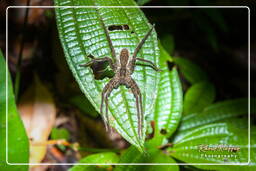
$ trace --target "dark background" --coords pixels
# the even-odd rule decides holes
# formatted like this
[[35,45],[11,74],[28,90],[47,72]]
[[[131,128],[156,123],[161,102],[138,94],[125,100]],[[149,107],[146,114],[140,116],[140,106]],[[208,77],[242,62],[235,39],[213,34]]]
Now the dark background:
[[[173,8],[167,9],[155,8],[157,9],[144,9],[144,10],[149,19],[153,12],[154,14],[151,20],[152,23],[156,23],[156,29],[159,35],[160,39],[169,34],[173,36],[175,44],[174,51],[171,55],[187,58],[202,67],[202,69],[208,73],[211,82],[213,82],[217,89],[217,100],[221,100],[229,98],[242,97],[246,97],[248,92],[248,8],[216,8],[192,9],[182,8],[178,9]],[[255,61],[251,60],[251,74],[255,73],[256,69],[255,65]],[[209,16],[209,12],[216,16],[221,17],[215,20]],[[251,49],[254,49],[256,41],[252,40],[252,45]],[[255,58],[255,52],[252,52],[251,59]],[[253,89],[252,94],[255,94],[255,89]]]

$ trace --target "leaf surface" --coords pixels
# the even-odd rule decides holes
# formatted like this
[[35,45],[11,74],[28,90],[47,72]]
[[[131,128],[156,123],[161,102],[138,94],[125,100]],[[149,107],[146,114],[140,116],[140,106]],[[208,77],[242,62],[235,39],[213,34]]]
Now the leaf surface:
[[162,144],[165,137],[169,137],[176,129],[179,123],[181,118],[183,99],[182,97],[183,95],[178,73],[175,66],[170,72],[167,65],[167,61],[172,59],[160,44],[160,69],[162,70],[160,74],[160,80],[158,88],[156,102],[154,110],[154,115],[152,121],[154,121],[155,130],[154,131],[155,136],[151,143],[153,143],[152,145],[158,146]]
[[[136,7],[136,3],[131,0],[112,0],[108,1],[98,0],[78,0],[74,1],[66,0],[55,0],[55,5],[60,6],[95,6],[95,8],[56,8],[57,24],[62,45],[65,53],[66,59],[72,72],[82,91],[98,112],[100,111],[101,97],[101,93],[104,87],[109,81],[109,79],[99,80],[95,80],[91,69],[78,66],[91,60],[86,56],[90,54],[97,58],[101,58],[107,56],[112,57],[109,43],[103,28],[113,25],[122,25],[127,24],[130,30],[119,30],[109,31],[110,36],[117,56],[119,55],[121,49],[127,48],[132,54],[136,46],[145,35],[151,26],[141,10]],[[109,98],[109,105],[110,125],[114,127],[125,139],[143,152],[144,138],[139,139],[137,128],[138,126],[135,99],[133,95],[125,87],[121,86],[113,91]],[[153,112],[153,107],[155,100],[159,74],[148,67],[137,66],[132,76],[137,83],[141,91],[143,104],[144,113],[145,117]],[[149,60],[158,65],[159,52],[157,39],[155,30],[145,43],[137,56]],[[100,6],[135,6],[135,8],[105,8]],[[145,137],[146,127],[143,128],[143,137]]]
[[[110,152],[106,152],[102,153],[98,153],[90,155],[84,158],[77,162],[80,163],[106,163],[104,164],[113,163],[118,163],[119,157],[116,153]],[[96,166],[88,165],[77,165],[68,170],[71,171],[90,171],[95,170],[93,171],[102,170],[107,170],[111,169],[111,166],[105,165],[107,166],[99,165],[94,165]]]
[[193,128],[207,124],[222,120],[228,118],[237,116],[248,113],[248,99],[236,99],[232,100],[228,100],[220,102],[218,102],[207,107],[200,113],[196,113],[189,115],[185,116],[182,120],[181,124],[179,128],[180,131],[188,130],[192,128]]
[[185,78],[187,80],[192,84],[202,81],[207,81],[208,79],[208,77],[206,73],[197,65],[191,61],[187,59],[179,57],[174,57],[176,58],[173,58],[175,64],[177,64],[181,72]]
[[[173,148],[170,148],[169,151],[171,156],[188,163],[229,163],[233,164],[246,163],[248,162],[248,129],[244,127],[238,127],[236,122],[225,121],[225,122],[216,123],[204,125],[199,127],[190,129],[190,131],[185,133],[181,132],[176,137],[173,142],[174,144]],[[202,165],[193,165],[196,167],[201,169],[226,170],[240,170],[242,169],[255,170],[255,166],[220,166],[208,165],[210,166]],[[255,131],[252,131],[251,136],[251,149],[252,161],[255,165],[255,151],[256,145],[255,143],[256,137]],[[236,151],[227,151],[228,147],[235,147],[240,149]],[[243,124],[246,125],[247,121],[243,119]],[[216,150],[209,150],[209,147],[214,148]],[[222,148],[219,147],[226,147],[226,150]],[[255,130],[255,127],[251,129]]]
[[215,90],[214,86],[210,83],[206,81],[201,81],[203,82],[199,82],[192,85],[187,91],[184,98],[184,110],[183,112],[185,115],[198,112],[201,112],[202,110],[213,102],[215,98]]
[[[161,151],[157,149],[150,149],[147,154],[143,153],[145,154],[140,153],[134,146],[132,146],[128,148],[120,158],[119,164],[120,163],[177,163],[173,159],[166,155]],[[146,170],[153,171],[163,170],[170,171],[177,171],[179,170],[179,166],[177,165],[126,165],[119,165],[113,170],[116,171],[123,171],[121,170],[134,171]]]
[[[24,165],[18,165],[12,166],[6,164],[6,147],[7,149],[6,142],[6,103],[8,103],[8,153],[8,163],[28,163],[29,159],[29,145],[25,130],[16,108],[15,99],[13,92],[12,83],[8,73],[8,88],[6,87],[6,64],[2,53],[0,49],[0,110],[0,166],[1,170],[20,170],[24,171],[28,170],[28,166]],[[8,89],[7,96],[7,102],[6,99],[6,93],[7,89]]]

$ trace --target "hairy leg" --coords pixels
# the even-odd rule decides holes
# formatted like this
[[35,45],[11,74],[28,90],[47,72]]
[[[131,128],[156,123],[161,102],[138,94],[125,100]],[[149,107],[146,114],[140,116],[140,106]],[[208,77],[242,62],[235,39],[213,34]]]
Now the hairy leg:
[[[103,110],[104,102],[106,98],[105,92],[103,90],[102,95],[101,104],[100,108],[100,112],[102,115],[105,127],[106,131],[108,132],[110,129],[109,124],[109,120],[108,115],[104,115]],[[106,108],[107,111],[107,106],[105,106]]]
[[[100,109],[100,113],[102,114],[106,130],[106,131],[110,131],[111,133],[111,129],[109,125],[108,107],[108,98],[110,94],[114,88],[115,86],[116,88],[117,83],[118,83],[114,77],[113,79],[112,79],[107,83],[102,92],[102,96]],[[105,115],[103,112],[103,107],[105,101]]]
[[136,100],[137,115],[138,121],[138,132],[139,138],[142,138],[143,121],[144,117],[143,115],[142,104],[142,98],[140,90],[136,82],[131,78],[128,84],[128,85],[131,89],[134,96]]
[[109,122],[108,109],[108,96],[109,96],[107,93],[105,100],[105,104],[106,106],[105,111],[105,115],[107,119],[108,124],[109,132],[112,133],[112,130],[110,126],[109,127]]
[[132,74],[133,72],[135,67],[136,57],[143,45],[150,35],[154,28],[154,23],[150,29],[139,43],[135,49],[131,60],[129,63],[129,67],[131,71]]
[[[156,71],[161,71],[154,63],[148,60],[140,58],[136,58],[136,60],[141,61],[147,63],[148,63],[148,65],[144,65],[144,66],[148,66],[152,68]],[[137,64],[135,65],[139,65],[141,64]]]

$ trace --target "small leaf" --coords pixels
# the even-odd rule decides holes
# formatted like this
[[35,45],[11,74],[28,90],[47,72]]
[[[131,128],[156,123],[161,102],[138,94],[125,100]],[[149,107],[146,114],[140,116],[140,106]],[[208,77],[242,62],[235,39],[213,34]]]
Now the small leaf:
[[186,79],[192,84],[202,81],[206,81],[208,80],[208,76],[207,75],[200,67],[189,60],[184,58],[176,57],[172,59],[175,61],[173,62],[177,64],[181,72],[185,78]]
[[[7,157],[6,154],[6,103],[8,103],[8,163],[28,163],[29,159],[29,145],[25,130],[16,108],[15,99],[13,92],[12,83],[6,68],[6,64],[1,50],[0,51],[0,110],[0,166],[1,170],[19,170],[24,171],[28,170],[28,166],[24,165],[7,165],[6,160]],[[8,74],[8,87],[6,87],[6,75]],[[6,99],[6,92],[8,89],[7,96],[7,102]]]
[[[176,163],[175,160],[174,160],[165,154],[161,151],[157,149],[150,149],[148,153],[144,154],[139,152],[134,146],[132,146],[128,148],[120,158],[119,164],[120,163],[167,163]],[[139,171],[143,170],[156,171],[162,170],[167,171],[178,171],[179,169],[178,165],[131,165],[126,165],[128,166],[123,165],[119,165],[113,170],[116,171],[124,171],[122,170],[131,171]]]
[[[236,164],[248,162],[248,129],[246,128],[237,127],[236,122],[231,122],[227,121],[222,123],[215,123],[202,126],[192,129],[184,134],[181,132],[182,135],[177,135],[178,138],[174,138],[174,144],[173,148],[168,149],[170,155],[184,162],[191,163],[222,163],[229,164],[236,163]],[[231,166],[197,165],[193,165],[196,167],[202,169],[218,170],[235,169],[239,170],[241,168],[255,170],[256,168],[255,166]],[[256,150],[256,141],[255,127],[252,127],[251,138],[251,150],[253,156]],[[217,150],[207,150],[207,147],[211,147],[213,148],[219,146],[240,148],[236,151],[229,151],[218,148]],[[248,121],[244,120],[243,124],[248,124]],[[255,158],[251,158],[253,163],[255,163]]]
[[182,131],[186,130],[200,126],[218,121],[228,118],[248,113],[248,99],[236,99],[234,100],[229,100],[216,103],[211,105],[206,108],[200,113],[196,113],[189,115],[185,116],[182,120],[181,124],[178,131]]
[[151,140],[152,146],[158,146],[162,144],[165,137],[169,137],[176,129],[180,121],[182,110],[182,90],[181,85],[177,71],[175,67],[170,71],[167,66],[167,60],[170,60],[171,58],[161,45],[159,43],[160,51],[160,69],[162,70],[160,74],[160,80],[158,88],[155,107],[154,111],[154,115],[152,119],[147,119],[150,121],[154,121],[155,128],[154,132],[155,136],[153,140]]
[[[55,0],[55,6],[95,6],[95,8],[55,8],[59,34],[68,64],[82,91],[95,108],[97,112],[100,112],[101,96],[102,91],[109,79],[95,80],[92,70],[89,68],[80,67],[79,64],[84,64],[90,60],[87,56],[90,54],[97,58],[101,58],[107,56],[111,57],[111,49],[106,37],[105,28],[112,25],[122,25],[127,24],[130,30],[119,30],[109,31],[110,36],[117,56],[119,55],[121,49],[127,48],[132,54],[137,45],[151,27],[142,11],[138,8],[133,0],[125,0],[121,1],[117,0],[110,1],[90,0],[85,1],[81,0],[72,1],[68,0]],[[109,105],[110,125],[116,129],[125,139],[142,151],[143,150],[146,127],[143,130],[143,138],[138,138],[138,124],[135,100],[133,94],[128,91],[125,87],[122,86],[113,91],[109,97]],[[142,97],[143,109],[145,117],[153,112],[153,106],[155,102],[156,92],[159,79],[159,74],[150,68],[146,67],[138,66],[132,76],[137,83],[141,91]],[[156,32],[154,30],[151,35],[145,43],[137,56],[149,60],[158,66],[159,50],[158,48]],[[99,6],[133,6],[136,8],[105,8]]]
[[202,110],[213,102],[215,98],[215,89],[214,87],[211,83],[204,81],[203,82],[199,82],[191,86],[187,91],[184,98],[184,114],[189,114],[199,112],[203,111]]
[[[90,155],[84,158],[77,162],[80,163],[98,163],[107,164],[114,163],[118,163],[119,157],[116,153],[110,152],[107,152],[103,153],[99,153]],[[86,165],[88,166],[81,165],[77,165],[68,170],[71,171],[84,171],[101,170],[107,170],[102,168],[107,168],[111,169],[111,166],[95,165],[97,166]]]
[[83,112],[93,117],[97,117],[98,116],[98,112],[95,109],[91,104],[89,100],[85,97],[81,95],[77,95],[79,96],[75,96],[69,99],[69,102],[77,107]]
[[38,77],[36,77],[35,81],[25,92],[21,97],[20,101],[18,105],[18,109],[26,129],[27,134],[30,140],[30,163],[40,163],[45,156],[47,148],[47,141],[55,122],[56,112],[56,107],[53,98],[51,94],[47,89],[40,81]]
[[57,129],[59,128],[53,128],[51,134],[51,139],[58,140],[59,139],[63,139],[68,140],[70,136],[68,131],[66,130],[68,129],[62,128]]
[[174,38],[172,35],[168,34],[164,35],[161,39],[161,42],[164,48],[168,53],[168,54],[172,55],[174,52],[175,45]]

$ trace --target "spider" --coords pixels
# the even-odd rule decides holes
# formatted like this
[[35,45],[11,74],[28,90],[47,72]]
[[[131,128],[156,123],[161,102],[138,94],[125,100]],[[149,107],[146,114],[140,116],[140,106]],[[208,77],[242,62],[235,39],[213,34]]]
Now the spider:
[[[115,49],[114,48],[107,29],[104,26],[104,30],[110,47],[112,56],[114,60],[110,57],[96,58],[91,55],[87,56],[92,59],[92,60],[85,64],[79,65],[85,67],[90,67],[93,69],[99,63],[104,62],[108,62],[110,66],[114,73],[114,75],[106,85],[103,89],[101,96],[101,101],[100,112],[103,116],[103,119],[106,130],[112,132],[109,125],[108,106],[108,99],[113,89],[117,89],[118,87],[122,85],[126,86],[126,88],[130,88],[136,100],[137,115],[138,121],[138,134],[140,139],[142,135],[143,121],[142,98],[141,94],[140,89],[137,84],[131,76],[133,73],[136,65],[136,61],[142,61],[148,64],[143,66],[148,66],[152,68],[156,71],[160,71],[153,62],[141,58],[137,58],[137,55],[143,45],[152,32],[155,25],[152,25],[151,29],[147,32],[143,39],[138,43],[137,47],[136,47],[132,56],[131,57],[127,48],[123,48],[120,53],[119,58],[116,57]],[[105,116],[103,113],[103,106],[105,102]]]

